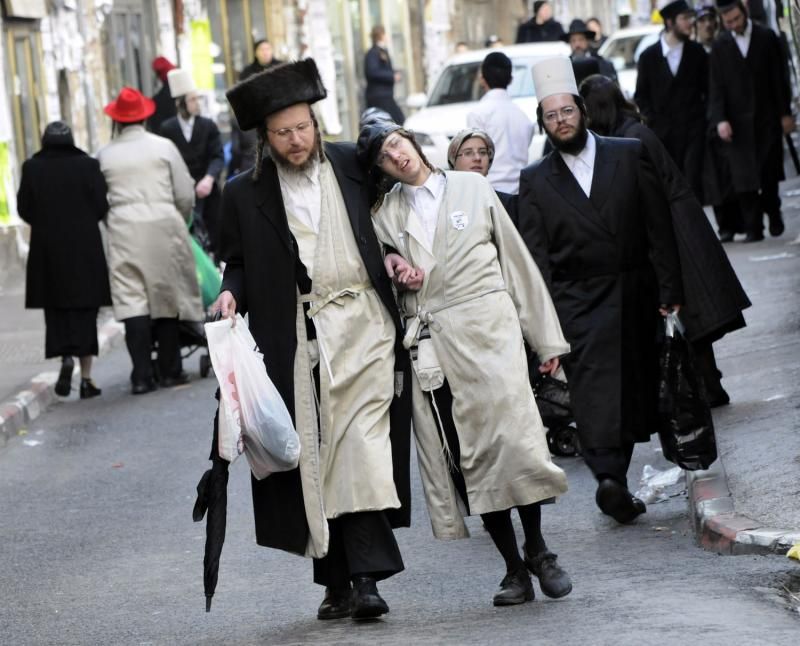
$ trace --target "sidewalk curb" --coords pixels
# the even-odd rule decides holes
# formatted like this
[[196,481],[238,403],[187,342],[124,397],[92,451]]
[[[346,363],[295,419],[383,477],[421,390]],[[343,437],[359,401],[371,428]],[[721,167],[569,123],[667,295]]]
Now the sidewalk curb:
[[720,457],[707,471],[686,471],[688,498],[692,523],[698,544],[705,549],[725,555],[766,554],[785,554],[791,546],[800,541],[800,530],[785,530],[764,526],[756,520],[736,513],[724,466]]
[[[58,398],[53,389],[58,377],[58,372],[51,371],[41,373],[32,378],[26,387],[7,401],[0,403],[0,449],[6,446],[11,439],[22,429],[50,406]],[[124,325],[112,319],[101,326],[98,331],[98,341],[99,355],[103,355],[118,344],[124,338]],[[79,366],[76,365],[74,374],[79,374]]]

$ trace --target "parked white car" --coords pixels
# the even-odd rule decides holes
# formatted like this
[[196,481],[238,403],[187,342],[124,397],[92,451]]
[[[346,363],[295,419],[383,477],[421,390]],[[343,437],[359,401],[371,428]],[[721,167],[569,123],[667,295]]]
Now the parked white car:
[[609,36],[598,52],[602,56],[611,62],[617,71],[619,85],[626,97],[632,100],[636,88],[637,64],[640,56],[644,49],[657,42],[663,29],[661,25],[648,25],[618,30]]
[[[447,151],[450,141],[457,132],[467,127],[467,116],[474,108],[481,96],[481,90],[478,81],[481,64],[487,54],[498,49],[482,49],[455,55],[449,59],[433,84],[430,95],[412,95],[407,102],[408,107],[421,107],[421,109],[407,118],[404,125],[414,133],[424,153],[433,164],[441,168],[447,168]],[[535,124],[537,103],[535,96],[531,69],[533,65],[544,59],[559,55],[570,56],[570,47],[563,42],[549,42],[505,46],[499,49],[511,59],[513,67],[513,78],[508,90],[514,101]],[[538,134],[538,127],[529,151],[529,162],[541,157],[545,136]]]

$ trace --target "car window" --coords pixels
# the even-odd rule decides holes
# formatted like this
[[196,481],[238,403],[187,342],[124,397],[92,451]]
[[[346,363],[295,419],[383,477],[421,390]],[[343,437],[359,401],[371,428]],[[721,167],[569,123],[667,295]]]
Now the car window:
[[[432,92],[427,106],[433,106],[464,102],[470,102],[479,100],[482,94],[478,80],[479,78],[481,61],[448,66],[441,74]],[[508,88],[511,97],[526,97],[535,96],[531,70],[532,65],[540,59],[535,58],[513,59],[512,81]]]
[[630,35],[632,36],[621,37],[610,42],[604,54],[605,58],[610,60],[618,58],[624,60],[624,69],[633,69],[636,65],[636,58],[637,47],[644,37],[644,35]]

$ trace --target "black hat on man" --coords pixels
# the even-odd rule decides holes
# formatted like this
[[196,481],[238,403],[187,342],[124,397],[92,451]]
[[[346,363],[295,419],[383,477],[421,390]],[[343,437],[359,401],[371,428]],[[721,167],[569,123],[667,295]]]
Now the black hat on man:
[[368,169],[372,168],[375,164],[377,157],[386,138],[392,133],[403,128],[394,122],[383,120],[377,120],[366,124],[361,129],[356,146],[356,153],[359,161],[363,168]]
[[697,7],[695,15],[698,20],[706,16],[711,15],[717,16],[717,8],[712,4],[704,4]]
[[660,9],[659,12],[663,20],[673,20],[681,14],[690,13],[694,14],[695,12],[694,8],[685,0],[675,0],[670,2]]
[[573,19],[570,23],[568,31],[560,38],[565,42],[569,42],[570,35],[577,34],[584,34],[588,40],[593,40],[596,35],[594,31],[588,29],[588,27],[584,21],[580,19]]
[[312,104],[326,97],[327,93],[314,60],[308,59],[279,65],[249,77],[236,85],[225,93],[241,129],[248,130],[264,125],[266,117],[285,108],[300,103]]

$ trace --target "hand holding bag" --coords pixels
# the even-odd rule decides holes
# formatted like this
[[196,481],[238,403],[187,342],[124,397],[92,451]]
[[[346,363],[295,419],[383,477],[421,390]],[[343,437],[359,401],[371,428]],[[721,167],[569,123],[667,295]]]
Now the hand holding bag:
[[706,399],[704,385],[693,364],[692,350],[684,335],[682,324],[675,313],[671,312],[665,318],[665,335],[659,358],[660,373],[658,399],[660,425],[658,431],[665,458],[684,469],[691,470],[706,469],[718,458],[712,416]]
[[294,469],[299,464],[300,442],[288,409],[268,375],[260,352],[243,318],[237,313],[235,326],[229,319],[205,324],[210,356],[220,387],[219,449],[222,459],[228,459],[222,450],[231,454],[237,427],[242,435],[235,443],[238,451],[241,444],[254,476],[260,480],[272,473]]

